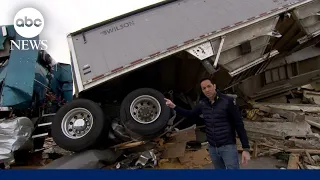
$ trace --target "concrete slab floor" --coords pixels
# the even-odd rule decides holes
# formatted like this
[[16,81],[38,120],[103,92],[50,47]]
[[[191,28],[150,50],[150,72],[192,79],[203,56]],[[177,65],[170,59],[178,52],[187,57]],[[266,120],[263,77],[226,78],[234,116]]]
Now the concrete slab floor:
[[[253,158],[248,162],[247,166],[243,167],[240,168],[242,169],[278,169],[282,167],[286,168],[287,167],[287,163],[285,161],[279,160],[274,157],[260,157],[253,159]],[[203,168],[205,169],[212,169],[213,167],[213,165],[208,165]],[[241,160],[241,154],[239,154],[239,160]]]

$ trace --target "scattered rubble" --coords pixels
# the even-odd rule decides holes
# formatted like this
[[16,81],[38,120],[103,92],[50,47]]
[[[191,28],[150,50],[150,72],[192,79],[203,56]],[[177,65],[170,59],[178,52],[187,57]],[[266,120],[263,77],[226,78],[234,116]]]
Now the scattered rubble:
[[[107,168],[116,169],[146,169],[150,168],[163,169],[185,169],[202,168],[207,165],[211,163],[210,157],[206,147],[207,143],[203,143],[196,141],[196,126],[194,125],[190,127],[182,130],[177,130],[167,134],[165,137],[157,138],[153,141],[158,144],[152,149],[137,153],[132,153],[128,155],[124,155],[125,159],[117,163],[113,166]],[[135,144],[140,145],[140,143],[135,142]]]
[[[287,162],[287,167],[278,167],[289,169],[320,169],[320,115],[319,92],[315,92],[311,89],[306,90],[299,88],[299,89],[285,93],[277,103],[277,98],[269,97],[267,101],[259,102],[251,102],[252,106],[243,111],[244,123],[250,142],[252,158],[256,158],[266,156],[274,156],[279,159]],[[80,162],[81,166],[75,157],[73,162],[64,163],[60,168],[67,168],[72,164],[78,167],[85,168],[126,169],[147,169],[151,168],[160,169],[188,169],[203,168],[212,164],[207,148],[207,142],[203,142],[197,141],[196,129],[202,128],[195,125],[182,130],[177,129],[172,126],[173,131],[165,133],[150,142],[142,141],[132,141],[119,144],[111,147],[110,149],[115,152],[123,151],[115,163],[106,165],[99,159],[103,154],[107,154],[111,152],[97,151],[87,152],[86,157],[91,158],[91,162]],[[64,161],[62,157],[66,159],[74,157],[81,156],[64,150],[56,145],[51,138],[47,138],[43,149],[33,152],[34,157],[27,163],[29,167],[39,168],[49,164],[53,164],[45,168],[53,167],[55,163],[50,163],[53,161]],[[240,139],[237,139],[238,149],[240,153],[242,151]],[[133,149],[139,147],[143,147],[138,151]],[[13,166],[12,168],[18,168]]]
[[[320,163],[319,159],[320,151],[320,137],[319,133],[320,127],[320,92],[315,92],[310,89],[307,90],[299,88],[298,90],[288,92],[289,96],[284,96],[282,97],[281,102],[271,102],[269,97],[267,102],[251,102],[253,108],[249,109],[246,109],[244,115],[244,124],[251,142],[255,148],[254,157],[267,156],[276,156],[281,159],[288,161],[287,169],[315,169],[320,168]],[[283,100],[283,97],[287,99]]]

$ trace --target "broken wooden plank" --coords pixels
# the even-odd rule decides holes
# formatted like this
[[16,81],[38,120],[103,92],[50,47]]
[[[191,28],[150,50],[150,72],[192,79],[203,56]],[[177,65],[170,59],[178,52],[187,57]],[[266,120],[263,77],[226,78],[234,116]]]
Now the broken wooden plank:
[[313,159],[311,157],[310,153],[306,150],[305,152],[309,161],[310,161],[311,165],[315,165],[315,163]]
[[269,149],[263,152],[260,152],[258,155],[258,157],[268,156],[272,156],[280,152],[281,152],[281,150],[275,149]]
[[253,108],[258,108],[258,109],[263,106],[269,107],[286,110],[292,111],[296,111],[314,113],[320,113],[320,105],[306,104],[295,104],[277,103],[254,103],[253,106]]
[[320,156],[318,155],[313,155],[315,156],[311,156],[314,161],[316,162],[320,162]]
[[278,114],[282,117],[286,118],[287,120],[292,122],[295,121],[300,121],[305,119],[306,118],[302,115],[298,114],[294,112],[289,111],[281,109],[274,108],[263,106],[262,105],[259,109],[265,112],[273,114]]
[[307,150],[309,154],[320,154],[320,150],[310,149],[285,149],[286,152],[295,153],[303,153]]
[[306,116],[305,119],[310,125],[319,129],[320,129],[320,119],[316,117],[310,116]]
[[165,159],[169,159],[173,158],[182,157],[185,155],[186,146],[186,142],[180,142],[178,143],[167,143],[164,148],[165,149],[162,153],[161,158]]
[[258,143],[256,142],[254,143],[253,154],[253,158],[257,158],[258,156],[258,151],[259,151],[258,147]]
[[195,141],[196,139],[196,125],[194,125],[190,127],[185,129],[180,130],[176,132],[174,132],[168,137],[172,139],[171,141],[173,142],[173,141],[177,143],[180,142]]
[[175,158],[179,157],[183,157],[185,154],[185,153],[187,142],[194,141],[196,140],[196,134],[195,129],[196,131],[196,125],[193,125],[193,126],[174,132],[170,135],[169,134],[169,139],[167,143],[165,144],[164,145],[164,149],[162,153],[162,158],[167,159]]
[[320,139],[315,139],[317,138],[304,140],[302,139],[298,139],[290,138],[289,141],[294,142],[295,146],[299,148],[312,149],[320,149]]
[[306,102],[320,105],[320,92],[317,92],[304,90],[303,93],[303,101]]
[[285,149],[277,147],[263,143],[262,143],[258,145],[263,146],[264,146],[275,149],[283,151]]
[[312,169],[317,170],[319,170],[320,168],[320,166],[318,166],[306,165],[306,168],[310,170]]
[[288,120],[281,118],[271,118],[263,117],[261,120],[261,121],[266,122],[285,122]]
[[298,162],[298,165],[300,169],[305,169],[301,162]]
[[299,169],[299,165],[298,162],[299,164],[299,159],[300,155],[298,154],[292,153],[291,155],[290,153],[288,164],[287,169]]
[[109,148],[122,149],[126,149],[136,147],[142,145],[146,143],[145,141],[139,141],[135,142],[131,141],[130,142],[126,142],[119,144],[115,145]]
[[301,122],[262,122],[244,121],[245,128],[248,132],[265,135],[266,136],[275,137],[275,136],[279,138],[279,139],[283,139],[286,137],[305,137],[309,134],[312,134],[311,126],[306,122],[305,121]]

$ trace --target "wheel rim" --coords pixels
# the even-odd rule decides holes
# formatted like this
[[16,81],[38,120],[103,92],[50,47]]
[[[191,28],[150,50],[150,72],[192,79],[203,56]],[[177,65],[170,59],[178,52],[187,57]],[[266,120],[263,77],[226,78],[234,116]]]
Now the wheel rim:
[[158,100],[155,98],[151,96],[147,95],[143,95],[134,99],[130,106],[130,113],[134,120],[142,124],[149,124],[157,120],[157,119],[160,115],[161,111],[161,106]]
[[81,108],[76,108],[71,110],[66,114],[62,120],[61,127],[62,131],[64,135],[71,139],[78,139],[84,137],[91,130],[93,123],[93,119],[92,115],[87,109]]

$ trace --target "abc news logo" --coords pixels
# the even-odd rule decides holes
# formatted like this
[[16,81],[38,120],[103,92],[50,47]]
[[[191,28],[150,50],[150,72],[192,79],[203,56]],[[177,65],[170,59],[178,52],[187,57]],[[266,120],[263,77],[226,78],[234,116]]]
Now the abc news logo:
[[34,19],[31,19],[26,16],[25,15],[24,19],[18,18],[20,19],[17,19],[15,23],[17,27],[30,27],[34,26],[37,27],[41,27],[42,23],[42,20],[38,18],[33,20]]
[[[41,13],[37,10],[33,8],[26,8],[22,9],[15,15],[14,20],[14,27],[16,32],[21,36],[28,39],[33,38],[39,35],[42,31],[44,27],[44,19]],[[11,40],[11,49],[12,51],[14,46],[15,47],[20,50],[29,50],[31,49],[44,50],[48,49],[47,40],[35,40],[29,39],[31,40]]]

